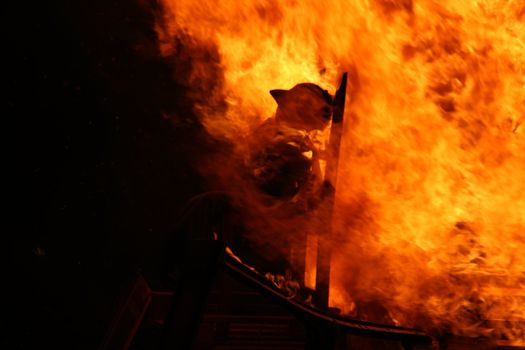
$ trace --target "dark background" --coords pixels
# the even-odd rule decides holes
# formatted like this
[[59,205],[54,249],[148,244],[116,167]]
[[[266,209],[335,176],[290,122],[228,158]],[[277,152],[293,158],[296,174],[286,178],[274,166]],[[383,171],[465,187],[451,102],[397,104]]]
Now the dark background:
[[8,46],[3,55],[7,58],[7,121],[15,124],[5,129],[9,141],[6,149],[14,171],[14,182],[6,182],[7,190],[15,193],[8,203],[10,219],[15,222],[9,230],[8,255],[10,259],[8,280],[4,287],[9,293],[4,299],[3,326],[7,337],[2,337],[3,349],[93,349],[101,342],[125,285],[139,268],[155,284],[155,274],[162,264],[168,240],[175,224],[175,217],[189,197],[204,190],[201,180],[190,165],[204,160],[212,148],[191,110],[191,101],[186,95],[188,88],[175,78],[173,64],[159,57],[154,29],[155,3],[135,0],[121,1],[88,1],[22,2],[5,10],[7,21]]

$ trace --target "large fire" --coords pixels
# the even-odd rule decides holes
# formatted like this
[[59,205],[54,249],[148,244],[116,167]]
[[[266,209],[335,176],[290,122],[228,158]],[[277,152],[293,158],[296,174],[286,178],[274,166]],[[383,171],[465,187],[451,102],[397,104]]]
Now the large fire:
[[521,0],[338,0],[316,1],[278,0],[222,1],[161,0],[163,11],[157,27],[162,54],[169,55],[192,55],[191,73],[184,83],[189,84],[197,97],[196,109],[210,134],[234,144],[275,111],[275,103],[267,91],[277,88],[290,88],[300,82],[313,82],[334,93],[342,71],[350,72],[343,141],[338,174],[330,302],[350,315],[357,300],[378,300],[388,311],[391,318],[402,325],[444,329],[463,335],[504,337],[518,341],[525,339],[525,147],[525,3]]

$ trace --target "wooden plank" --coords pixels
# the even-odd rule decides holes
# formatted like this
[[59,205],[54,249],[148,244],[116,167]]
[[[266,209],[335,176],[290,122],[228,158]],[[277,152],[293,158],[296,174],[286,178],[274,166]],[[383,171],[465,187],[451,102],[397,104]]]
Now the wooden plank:
[[326,228],[326,232],[319,232],[316,277],[316,284],[314,300],[315,305],[323,309],[328,309],[329,303],[329,294],[332,248],[331,250],[332,223],[333,209],[335,202],[335,191],[337,178],[340,148],[343,131],[343,125],[347,80],[347,73],[344,73],[341,82],[334,99],[334,109],[328,149],[328,157],[325,175],[325,185],[330,193],[324,205],[326,209],[321,220]]

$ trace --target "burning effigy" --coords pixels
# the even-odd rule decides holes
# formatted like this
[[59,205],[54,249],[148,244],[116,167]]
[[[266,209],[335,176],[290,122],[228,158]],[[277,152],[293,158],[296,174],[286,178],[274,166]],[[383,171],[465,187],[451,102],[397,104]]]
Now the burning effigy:
[[[213,230],[214,239],[221,239],[228,245],[225,251],[238,261],[245,264],[255,271],[255,266],[266,275],[271,282],[278,286],[300,285],[294,280],[304,278],[304,266],[296,267],[289,257],[291,250],[305,241],[304,230],[317,222],[308,218],[319,219],[320,213],[324,214],[333,203],[326,200],[334,191],[333,186],[325,176],[321,163],[325,150],[319,137],[331,123],[334,109],[342,110],[342,106],[334,106],[334,99],[327,91],[312,83],[299,83],[289,90],[270,90],[278,106],[274,116],[266,120],[248,135],[239,158],[233,158],[232,167],[238,176],[235,187],[200,195],[192,200],[187,213],[183,215],[183,229],[199,239],[210,238]],[[247,237],[251,245],[263,244],[268,247],[249,248],[242,240]],[[339,96],[344,95],[345,91],[340,89]],[[268,237],[281,238],[268,241]],[[340,124],[332,123],[334,127]],[[294,289],[290,294],[296,294]],[[232,180],[227,176],[226,181]]]
[[[396,325],[421,328],[437,334],[445,332],[466,336],[508,340],[522,345],[525,337],[525,150],[525,6],[522,1],[482,0],[469,2],[421,0],[317,1],[215,1],[203,2],[163,0],[157,28],[161,52],[168,59],[176,55],[190,56],[192,64],[182,83],[192,87],[195,110],[210,136],[232,145],[221,161],[202,166],[202,171],[241,208],[247,220],[242,237],[249,243],[231,244],[233,254],[262,273],[284,274],[287,269],[295,273],[301,288],[326,288],[326,306],[337,308],[350,317],[391,322]],[[334,129],[334,95],[342,72],[349,72],[343,126]],[[241,250],[261,252],[261,259],[244,259]],[[330,147],[334,135],[341,138],[335,154]],[[325,189],[327,175],[337,190]],[[273,90],[280,87],[291,88],[286,91]]]

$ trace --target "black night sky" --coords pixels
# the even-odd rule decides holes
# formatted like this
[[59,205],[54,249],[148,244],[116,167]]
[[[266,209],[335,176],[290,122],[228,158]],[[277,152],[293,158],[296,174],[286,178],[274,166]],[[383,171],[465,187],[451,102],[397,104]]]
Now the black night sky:
[[[210,144],[203,142],[203,130],[192,114],[191,105],[185,97],[187,87],[175,84],[173,65],[159,57],[153,24],[156,9],[153,2],[96,0],[22,3],[7,11],[8,49],[3,52],[9,59],[7,66],[7,119],[15,123],[15,132],[4,130],[15,138],[7,149],[13,159],[16,181],[14,197],[9,204],[15,222],[9,236],[14,238],[8,250],[13,277],[4,286],[10,293],[4,301],[11,312],[3,313],[8,329],[5,349],[93,349],[100,343],[123,287],[139,267],[151,281],[162,262],[177,213],[189,197],[203,190],[199,177],[192,171],[190,164],[209,152]],[[164,115],[176,116],[175,123]]]

